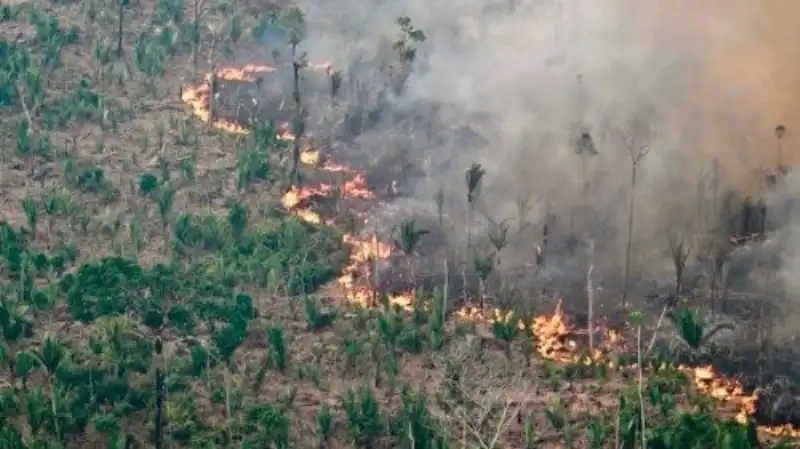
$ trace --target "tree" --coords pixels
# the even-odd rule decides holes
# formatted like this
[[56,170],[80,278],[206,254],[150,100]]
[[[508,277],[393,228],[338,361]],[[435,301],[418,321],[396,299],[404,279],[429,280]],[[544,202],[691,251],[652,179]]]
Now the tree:
[[413,26],[410,18],[406,16],[402,16],[395,21],[400,28],[400,34],[393,44],[393,48],[398,54],[399,62],[390,75],[395,93],[400,94],[403,90],[411,70],[411,64],[415,61],[417,54],[416,44],[422,43],[426,41],[427,37],[423,31]]
[[650,143],[653,133],[652,124],[647,120],[634,115],[623,125],[622,134],[622,142],[629,155],[631,165],[627,233],[625,252],[622,295],[623,305],[627,302],[631,264],[631,254],[634,229],[635,203],[635,197],[638,171],[640,164],[650,151]]
[[123,38],[124,34],[123,30],[124,18],[124,11],[125,7],[129,5],[129,0],[118,0],[118,25],[117,48],[117,58],[122,60],[123,50]]
[[165,252],[169,252],[169,224],[172,213],[174,202],[175,189],[167,182],[158,188],[156,200],[158,213],[161,219],[162,229],[164,240]]
[[594,350],[594,285],[592,276],[594,271],[595,241],[587,236],[586,235],[587,258],[586,285],[587,303],[588,307],[587,316],[587,331],[589,339],[589,344],[590,354],[593,354]]
[[720,332],[725,330],[734,331],[735,327],[729,323],[723,323],[715,325],[709,325],[704,318],[688,308],[668,314],[669,318],[676,328],[682,344],[690,350],[692,358],[696,357],[707,344]]
[[233,316],[231,322],[226,326],[220,330],[212,334],[211,338],[225,367],[224,375],[225,395],[225,406],[226,418],[231,419],[231,373],[234,353],[245,340],[247,336],[248,328],[248,324],[243,317],[237,316]]
[[443,185],[440,185],[437,190],[433,197],[436,207],[438,223],[439,233],[441,238],[444,238],[444,230],[443,221],[445,198],[445,190]]
[[163,342],[160,337],[156,337],[154,344],[155,387],[156,393],[156,408],[154,428],[155,449],[163,449],[164,445],[164,434],[165,416],[164,418],[165,387],[164,362],[162,353],[163,349]]
[[584,216],[580,217],[585,220],[587,218],[589,205],[589,190],[588,169],[587,165],[589,159],[599,154],[596,148],[592,135],[588,132],[582,132],[575,144],[575,152],[579,157],[581,164],[581,178],[582,190],[581,197],[582,201],[581,208]]
[[682,292],[683,280],[683,276],[686,265],[693,248],[693,242],[684,232],[669,232],[668,238],[671,260],[673,264],[675,278],[674,279],[674,292],[675,296],[679,296]]
[[472,248],[472,230],[474,218],[474,211],[480,190],[481,183],[487,171],[479,164],[473,163],[466,172],[465,176],[465,180],[467,191],[466,195],[468,211],[467,218],[467,227],[468,236],[467,247]]
[[28,306],[17,301],[6,299],[0,299],[0,336],[2,336],[2,342],[0,342],[0,362],[4,362],[7,367],[12,388],[16,389],[15,377],[16,367],[17,349],[21,339],[29,334],[32,330],[32,318],[30,314],[30,310]]
[[60,368],[61,364],[66,358],[66,349],[63,343],[56,338],[47,336],[42,343],[39,350],[34,352],[33,355],[38,364],[45,372],[48,381],[51,404],[51,410],[54,428],[58,441],[62,438],[59,425],[59,421],[57,399],[58,395],[56,393],[54,383],[57,370]]
[[776,137],[777,142],[776,157],[776,174],[781,174],[783,169],[782,150],[782,141],[785,136],[787,132],[787,128],[782,124],[780,124],[775,127],[774,133]]
[[[193,0],[193,12],[191,33],[192,53],[192,61],[194,70],[197,70],[198,66],[198,60],[200,48],[200,44],[202,39],[202,31],[201,22],[203,18],[204,4],[206,0]],[[213,89],[210,93],[210,102],[213,97]]]
[[24,211],[31,234],[31,239],[35,240],[37,232],[37,227],[39,220],[38,204],[34,197],[26,196],[21,202],[23,210]]
[[532,204],[532,194],[530,193],[524,196],[521,195],[516,198],[517,224],[517,232],[518,244],[522,244],[524,240],[523,238],[523,234],[527,227],[527,219],[531,209]]
[[281,18],[281,24],[289,36],[289,41],[292,63],[293,90],[294,113],[292,130],[295,136],[292,145],[292,162],[290,178],[290,184],[295,185],[299,184],[300,142],[305,130],[305,114],[301,99],[300,84],[300,72],[307,64],[305,53],[298,55],[298,46],[306,36],[306,25],[304,13],[298,8],[293,7],[287,9]]
[[[511,227],[507,224],[508,218],[498,223],[496,223],[489,219],[492,226],[488,234],[488,238],[491,244],[494,249],[493,253],[494,257],[494,265],[498,270],[501,265],[501,254],[509,242],[508,234]],[[500,270],[501,291],[504,290],[505,285],[502,273]]]
[[[510,360],[512,355],[511,352],[512,343],[520,333],[519,319],[517,317],[512,311],[498,311],[491,323],[492,335],[498,340],[503,341],[504,351],[507,359]],[[524,338],[530,338],[528,335]]]
[[110,371],[116,379],[120,379],[131,364],[132,354],[130,349],[135,341],[141,338],[141,334],[137,329],[135,323],[126,316],[104,316],[95,321],[96,327],[95,340],[102,350],[102,358],[99,362],[99,367],[106,371]]
[[416,265],[414,260],[415,254],[415,250],[422,237],[430,233],[428,229],[421,229],[417,227],[415,219],[407,218],[402,221],[393,231],[393,235],[396,231],[397,236],[392,239],[394,247],[401,252],[407,257],[409,269],[409,273],[413,288],[416,289]]
[[487,294],[486,282],[495,268],[494,263],[495,258],[494,254],[485,254],[476,252],[473,259],[473,265],[478,277],[479,285],[480,310],[485,310],[485,301]]
[[248,211],[247,206],[238,202],[234,202],[229,205],[228,221],[235,241],[239,242],[244,234],[248,223]]

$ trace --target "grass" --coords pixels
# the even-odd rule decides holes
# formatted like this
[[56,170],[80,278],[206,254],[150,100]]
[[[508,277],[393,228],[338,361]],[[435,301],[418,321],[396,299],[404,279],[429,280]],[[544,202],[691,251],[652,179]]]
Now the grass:
[[[253,39],[268,17],[259,4],[168,0],[115,3],[36,0],[0,6],[0,99],[2,219],[0,230],[2,262],[0,308],[0,446],[14,448],[107,447],[286,448],[290,447],[521,448],[560,447],[755,448],[749,428],[729,420],[738,410],[697,394],[686,375],[667,359],[638,361],[638,369],[615,369],[605,362],[559,363],[536,356],[536,342],[505,317],[478,324],[455,319],[449,299],[440,292],[420,292],[411,312],[386,305],[370,310],[341,303],[334,280],[349,260],[340,229],[305,223],[280,207],[280,195],[293,173],[286,161],[287,145],[271,137],[274,129],[239,137],[215,130],[191,117],[179,99],[182,87],[224,61],[234,63],[233,49],[258,48]],[[625,352],[614,366],[629,366],[634,353]],[[404,19],[413,41],[425,38]]]

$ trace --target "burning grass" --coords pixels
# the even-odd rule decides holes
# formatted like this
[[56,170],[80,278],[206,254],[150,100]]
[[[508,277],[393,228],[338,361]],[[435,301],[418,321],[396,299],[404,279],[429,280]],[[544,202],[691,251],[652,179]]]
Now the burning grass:
[[[536,350],[542,358],[566,364],[606,365],[613,368],[616,364],[608,356],[618,348],[622,335],[603,329],[597,329],[603,344],[590,350],[577,344],[576,336],[584,333],[569,324],[559,302],[554,314],[536,316],[527,326],[509,311],[495,310],[491,313],[470,308],[460,310],[455,315],[461,319],[486,327],[509,322],[533,334],[522,338],[535,339]],[[364,285],[364,280],[368,279],[376,261],[390,259],[397,251],[390,243],[380,241],[374,236],[364,238],[351,234],[344,234],[343,241],[352,248],[350,260],[338,282],[349,302],[361,306],[375,305],[376,291],[369,285]],[[740,380],[723,376],[710,365],[696,366],[678,366],[677,370],[690,376],[698,392],[736,409],[736,420],[745,425],[755,416],[761,390],[746,392]],[[350,177],[337,191],[342,197],[374,200],[377,196],[367,187],[366,174],[322,157],[320,152],[312,148],[304,150],[301,155],[301,163],[328,171],[345,173]],[[303,220],[316,224],[332,222],[311,210],[310,200],[315,197],[332,195],[336,188],[330,184],[294,186],[283,196],[282,203],[285,208]],[[185,87],[183,99],[191,108],[195,116],[204,121],[209,121],[209,86],[213,76],[207,73],[203,82],[197,85]],[[253,81],[258,73],[272,73],[274,68],[262,66],[245,66],[240,68],[220,69],[215,76],[231,80]],[[761,431],[774,435],[800,437],[800,430],[789,424],[759,426]],[[412,311],[414,307],[414,292],[393,294],[387,298],[389,303]],[[246,127],[222,120],[212,122],[213,128],[236,133],[247,133]],[[291,140],[296,139],[285,123],[279,133],[280,139]],[[635,366],[616,366],[620,369],[636,369]],[[329,65],[320,66],[330,71]]]

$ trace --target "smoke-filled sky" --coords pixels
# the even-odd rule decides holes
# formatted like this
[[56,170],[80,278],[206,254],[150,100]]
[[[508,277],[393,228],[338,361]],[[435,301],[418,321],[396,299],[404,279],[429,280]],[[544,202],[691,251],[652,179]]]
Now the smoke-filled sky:
[[646,137],[638,140],[650,150],[640,167],[637,200],[637,257],[663,257],[663,230],[695,220],[699,178],[711,169],[711,160],[717,157],[723,170],[723,184],[746,194],[761,194],[756,169],[775,166],[777,145],[773,130],[780,122],[790,130],[783,145],[786,163],[800,153],[791,134],[800,116],[800,3],[795,0],[670,0],[448,0],[341,0],[334,2],[307,0],[299,6],[306,12],[311,32],[306,44],[310,59],[347,67],[354,57],[378,53],[382,39],[394,40],[399,31],[394,19],[407,15],[429,38],[420,49],[422,62],[408,81],[406,96],[396,101],[406,106],[425,101],[445,106],[438,123],[446,129],[468,124],[489,142],[473,146],[442,145],[417,149],[433,161],[426,178],[414,183],[413,197],[427,203],[441,183],[448,185],[455,202],[463,201],[464,170],[474,161],[488,168],[483,192],[486,211],[497,221],[515,216],[515,198],[532,194],[539,205],[549,203],[557,216],[581,200],[581,164],[571,146],[577,123],[590,130],[600,153],[588,166],[594,214],[607,216],[612,228],[622,229],[627,198],[631,166],[625,138],[644,133],[629,128],[631,116],[647,124]]

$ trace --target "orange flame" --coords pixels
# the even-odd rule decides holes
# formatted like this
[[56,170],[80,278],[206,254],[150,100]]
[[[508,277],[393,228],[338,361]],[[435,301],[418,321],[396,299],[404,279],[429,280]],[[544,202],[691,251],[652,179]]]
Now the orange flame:
[[[530,327],[537,341],[537,352],[544,358],[564,363],[609,363],[603,359],[603,351],[596,349],[589,355],[579,355],[578,344],[573,337],[581,333],[568,323],[560,300],[553,314],[536,317]],[[344,240],[352,249],[350,261],[338,281],[349,301],[365,306],[371,304],[375,291],[368,285],[358,285],[358,279],[369,278],[372,262],[388,259],[393,253],[393,246],[378,240],[376,236],[364,238],[345,233]],[[717,373],[709,366],[692,368],[684,367],[679,368],[691,376],[698,391],[710,397],[733,404],[740,409],[737,419],[744,424],[754,413],[758,392],[748,395],[739,381],[726,378]],[[319,151],[314,149],[306,149],[301,152],[300,160],[303,164],[318,167],[326,171],[343,173],[353,176],[342,185],[341,196],[371,200],[375,198],[375,194],[368,187],[365,174],[323,158]],[[331,195],[335,189],[328,183],[315,186],[294,186],[286,192],[282,199],[283,206],[301,219],[316,224],[323,224],[323,218],[311,209],[307,202],[312,198]],[[207,73],[200,84],[184,86],[181,99],[201,121],[208,123],[211,117],[210,101],[212,74]],[[259,75],[277,71],[274,67],[258,65],[246,65],[242,67],[218,69],[215,74],[216,78],[234,81],[255,82]],[[483,321],[518,319],[509,312],[496,309],[489,314],[469,308],[458,311],[458,315],[463,319]],[[211,127],[236,134],[246,134],[250,131],[241,125],[228,120],[215,117]],[[760,426],[759,429],[774,435],[800,437],[800,430],[788,425],[775,426]],[[413,298],[412,293],[401,293],[388,298],[391,303],[410,308]],[[278,138],[289,141],[296,139],[288,123],[283,123],[278,129]],[[613,344],[621,338],[619,334],[608,331],[603,336],[605,341]],[[331,64],[309,64],[312,69],[331,71]]]

